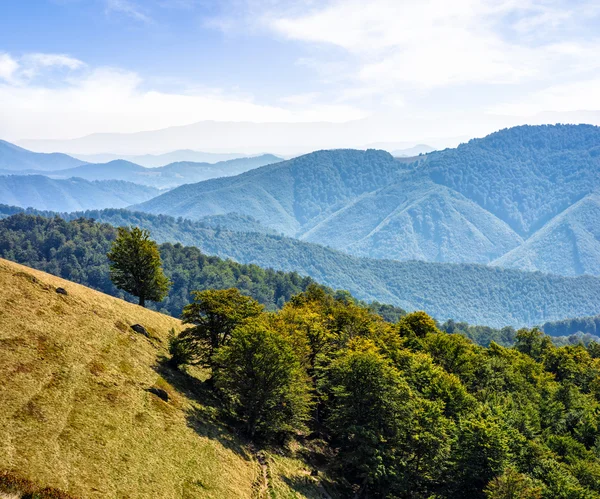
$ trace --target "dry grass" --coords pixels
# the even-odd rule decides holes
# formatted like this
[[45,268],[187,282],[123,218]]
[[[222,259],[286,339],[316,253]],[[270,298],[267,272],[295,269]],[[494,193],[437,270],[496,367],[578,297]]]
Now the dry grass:
[[[260,471],[257,461],[235,437],[207,417],[215,411],[202,400],[203,395],[190,376],[157,369],[157,359],[166,354],[168,330],[181,328],[179,321],[58,278],[0,259],[0,408],[0,470],[11,472],[47,487],[55,487],[79,498],[249,498]],[[271,497],[319,497],[315,494],[294,491],[303,471],[302,465],[292,461],[280,469]],[[136,323],[144,325],[153,337],[148,339],[132,331],[129,326]],[[167,403],[146,390],[153,386],[163,389],[170,395]],[[54,292],[57,286],[69,291],[67,297]]]

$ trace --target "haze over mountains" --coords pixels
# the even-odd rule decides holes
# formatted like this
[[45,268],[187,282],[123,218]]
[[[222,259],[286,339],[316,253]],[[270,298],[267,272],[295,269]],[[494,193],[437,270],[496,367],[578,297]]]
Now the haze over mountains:
[[61,170],[44,172],[44,174],[53,178],[67,178],[76,177],[91,180],[121,180],[163,189],[214,178],[236,175],[255,168],[281,161],[277,156],[267,154],[250,158],[241,158],[213,163],[178,162],[155,168],[148,168],[123,160],[116,160],[103,164],[87,164],[72,168]]
[[[233,177],[180,187],[136,207],[145,211],[192,218],[236,212],[254,217],[262,223],[287,235],[329,246],[360,256],[442,262],[500,263],[529,270],[549,270],[565,275],[597,273],[600,260],[594,217],[583,215],[581,210],[589,210],[594,198],[580,208],[573,205],[600,189],[600,128],[589,125],[526,126],[503,130],[482,139],[473,140],[456,148],[431,153],[413,160],[395,159],[387,152],[347,150],[320,151]],[[550,246],[553,257],[535,257],[535,235],[539,231],[538,237],[555,238],[560,242]],[[527,257],[500,258],[522,246]],[[576,223],[578,238],[571,232],[551,228]],[[544,267],[541,260],[561,263]]]
[[16,170],[20,171],[27,170],[40,170],[44,171],[57,170],[78,167],[86,162],[60,153],[38,153],[27,150],[0,139],[0,170]]
[[106,153],[92,154],[75,154],[74,156],[83,161],[91,163],[107,163],[119,159],[131,162],[149,168],[154,168],[164,166],[171,163],[180,162],[214,163],[241,158],[248,157],[248,154],[236,153],[211,153],[187,149],[183,149],[161,154],[148,154],[134,155]]
[[42,210],[71,211],[90,209],[99,209],[109,207],[125,207],[135,199],[139,201],[147,200],[159,194],[159,190],[155,188],[117,180],[95,181],[91,182],[80,178],[72,178],[61,180],[57,180],[38,175],[22,176],[10,175],[0,177],[0,199],[7,204],[23,207],[31,207]]

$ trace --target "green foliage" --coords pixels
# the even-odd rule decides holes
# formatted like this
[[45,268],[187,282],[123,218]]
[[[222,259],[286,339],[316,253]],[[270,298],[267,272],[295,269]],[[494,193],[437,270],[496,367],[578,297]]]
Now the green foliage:
[[304,430],[310,407],[310,398],[305,373],[289,341],[279,333],[258,322],[251,322],[235,329],[228,343],[220,348],[215,358],[216,367],[214,373],[217,388],[224,398],[232,414],[242,422],[244,430],[250,437],[270,440],[287,434]]
[[193,302],[184,307],[182,318],[183,323],[193,325],[180,334],[180,340],[190,352],[194,352],[193,361],[207,366],[214,367],[213,358],[218,349],[225,345],[230,339],[234,330],[245,323],[261,314],[263,307],[256,300],[242,294],[235,288],[223,290],[207,290],[193,292]]
[[168,362],[171,367],[178,368],[183,365],[189,365],[193,364],[195,355],[195,349],[191,344],[175,333],[175,331],[171,329],[169,336],[169,343],[168,343],[170,358]]
[[[0,221],[0,256],[93,288],[114,296],[132,300],[131,295],[125,295],[114,286],[109,276],[109,261],[107,255],[117,235],[117,229],[107,224],[98,223],[86,218],[78,218],[68,222],[59,217],[47,218],[19,213]],[[160,305],[160,311],[176,316],[180,315],[193,290],[238,288],[244,294],[251,296],[271,310],[281,307],[292,296],[304,290],[313,280],[293,272],[284,272],[263,269],[255,265],[244,265],[203,254],[198,248],[163,243],[159,247],[164,273],[173,283],[168,295]],[[128,225],[127,220],[120,219],[123,224]]]
[[110,278],[117,287],[139,298],[139,304],[144,307],[146,300],[158,302],[163,300],[168,293],[171,283],[163,273],[160,255],[157,244],[151,240],[149,231],[135,227],[129,228],[120,227],[116,238],[107,257],[111,261],[110,270]]
[[359,342],[353,349],[342,353],[330,367],[322,389],[330,394],[328,403],[330,413],[326,423],[338,452],[336,464],[354,485],[372,488],[377,491],[385,491],[392,485],[399,456],[395,454],[398,447],[406,439],[411,414],[410,401],[410,388],[390,362],[381,355],[373,345],[366,342]]
[[542,487],[527,475],[520,473],[512,467],[507,467],[503,474],[492,480],[485,489],[486,499],[542,499]]

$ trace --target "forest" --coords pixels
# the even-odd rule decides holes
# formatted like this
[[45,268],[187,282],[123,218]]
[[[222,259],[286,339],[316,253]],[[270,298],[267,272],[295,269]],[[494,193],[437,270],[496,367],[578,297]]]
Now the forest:
[[335,297],[313,284],[275,312],[264,312],[260,304],[234,290],[196,292],[193,302],[184,309],[183,319],[188,328],[171,339],[169,366],[185,370],[200,365],[209,372],[207,384],[220,400],[220,416],[258,445],[285,446],[300,438],[314,459],[322,459],[340,497],[400,498],[577,499],[600,497],[600,344],[555,347],[541,331],[523,329],[515,332],[515,347],[508,348],[491,341],[489,347],[478,346],[462,335],[441,333],[433,319],[423,312],[410,313],[391,324],[361,305],[342,297]]

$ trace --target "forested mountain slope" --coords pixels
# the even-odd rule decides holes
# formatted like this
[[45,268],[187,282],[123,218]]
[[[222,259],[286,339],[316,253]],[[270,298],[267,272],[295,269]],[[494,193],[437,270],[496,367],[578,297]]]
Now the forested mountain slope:
[[524,241],[509,226],[457,192],[429,181],[409,181],[394,184],[363,196],[319,222],[302,235],[303,240],[326,244],[356,255],[403,260],[419,260],[437,262],[486,263],[520,245]]
[[[393,158],[385,152],[345,150],[320,151],[231,178],[184,186],[137,206],[144,211],[198,219],[207,215],[235,212],[253,217],[267,226],[287,235],[330,246],[359,256],[384,257],[402,260],[418,259],[428,261],[489,263],[516,249],[551,220],[582,199],[600,189],[600,128],[587,125],[558,125],[554,126],[526,126],[503,130],[452,149],[434,152],[417,158],[412,162]],[[577,265],[567,244],[549,248],[551,255],[528,255],[532,270],[553,270],[568,275],[596,272],[600,265],[600,253],[590,238],[585,242],[568,238],[575,245],[591,248],[585,264]],[[521,266],[516,260],[508,259],[503,264]],[[587,227],[588,236],[596,230]],[[537,251],[525,246],[524,252]]]
[[492,263],[497,266],[518,268],[524,270],[540,270],[544,272],[566,275],[578,275],[583,274],[600,275],[600,194],[594,193],[585,197],[568,208],[554,218],[522,244]]
[[27,150],[5,141],[0,140],[0,170],[24,171],[25,170],[40,170],[44,171],[65,169],[80,166],[86,162],[64,154],[56,153],[38,153]]
[[111,180],[103,181],[89,181],[77,178],[58,180],[39,175],[10,175],[0,177],[0,202],[23,207],[31,207],[42,210],[71,211],[112,207],[117,208],[126,206],[135,200],[142,201],[150,199],[159,193],[158,189],[128,182]]
[[[357,258],[318,245],[300,242],[294,239],[257,233],[239,233],[212,227],[201,223],[117,210],[106,210],[85,213],[90,217],[116,225],[134,225],[149,229],[153,237],[160,241],[180,242],[195,246],[205,253],[289,272],[294,270],[332,288],[349,290],[357,299],[388,303],[410,310],[425,310],[439,320],[452,319],[497,327],[535,325],[546,321],[596,314],[600,308],[600,278],[588,277],[570,278],[469,264],[441,264],[411,261],[403,262]],[[106,252],[116,231],[111,227],[79,220],[66,225],[63,221],[22,215],[16,215],[0,221],[0,256],[46,270],[100,288],[108,279]],[[167,274],[173,276],[178,273],[176,292],[162,306],[175,311],[187,297],[186,293],[195,286],[249,286],[248,290],[261,289],[261,280],[254,280],[251,273],[259,271],[228,269],[226,262],[214,261],[206,267],[203,262],[206,258],[195,248],[181,248],[166,244],[161,247]],[[299,278],[282,276],[284,295],[305,285]],[[272,295],[274,287],[268,287],[271,300],[263,303],[277,303],[280,295]],[[76,252],[77,245],[84,246],[87,250]],[[244,274],[248,275],[252,284],[248,284]]]
[[522,126],[499,131],[481,139],[475,139],[457,148],[431,153],[423,168],[430,178],[463,194],[504,221],[522,236],[529,236],[552,218],[588,194],[600,188],[600,127],[589,125],[556,125],[552,126]]
[[[0,260],[0,370],[3,374],[0,393],[0,497],[20,497],[17,478],[32,480],[41,487],[54,487],[75,497],[103,499],[113,497],[178,499],[183,498],[255,498],[256,489],[262,487],[265,464],[259,463],[254,451],[232,431],[213,416],[212,398],[201,391],[202,372],[194,369],[184,373],[168,368],[163,362],[168,356],[168,336],[170,331],[179,332],[182,327],[179,321],[76,284],[5,260]],[[261,460],[267,462],[269,474],[268,491],[273,498],[320,498],[317,479],[310,478],[306,463],[267,452]],[[141,324],[148,331],[148,338],[132,330],[133,324]],[[61,495],[34,495],[26,497],[65,497]],[[60,287],[67,291],[66,295],[55,292]],[[4,489],[17,484],[16,490]]]
[[250,215],[270,227],[289,235],[298,235],[304,226],[353,200],[358,197],[394,182],[403,173],[403,164],[384,151],[333,150],[329,151],[320,151],[287,161],[254,170],[235,177],[218,179],[197,184],[182,186],[171,193],[166,193],[139,207],[143,211],[192,218],[234,212]]

